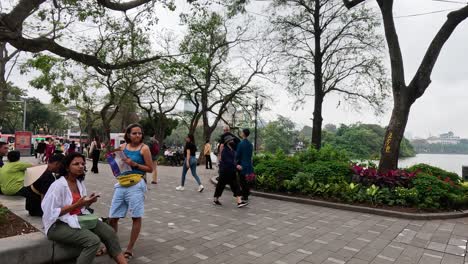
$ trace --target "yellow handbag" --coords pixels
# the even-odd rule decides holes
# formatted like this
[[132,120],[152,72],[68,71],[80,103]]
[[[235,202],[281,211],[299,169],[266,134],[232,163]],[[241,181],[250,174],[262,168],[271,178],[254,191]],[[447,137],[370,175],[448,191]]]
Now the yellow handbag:
[[129,174],[127,175],[122,175],[117,178],[117,179],[119,183],[122,187],[129,187],[135,185],[141,181],[143,176],[140,174]]

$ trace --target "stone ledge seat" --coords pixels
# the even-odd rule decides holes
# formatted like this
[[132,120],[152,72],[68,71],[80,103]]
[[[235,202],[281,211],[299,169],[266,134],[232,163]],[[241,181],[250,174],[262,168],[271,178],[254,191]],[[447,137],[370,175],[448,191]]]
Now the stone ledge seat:
[[25,199],[22,197],[0,195],[0,203],[14,213],[41,231],[17,236],[0,239],[0,260],[7,260],[7,263],[19,263],[26,264],[49,263],[65,261],[76,258],[81,253],[79,249],[62,244],[56,243],[47,239],[44,233],[42,222],[40,217],[31,217],[25,209]]

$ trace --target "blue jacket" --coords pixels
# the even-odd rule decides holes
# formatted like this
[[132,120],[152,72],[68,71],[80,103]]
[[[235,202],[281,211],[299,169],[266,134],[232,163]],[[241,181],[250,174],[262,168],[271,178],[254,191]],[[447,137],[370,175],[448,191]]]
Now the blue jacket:
[[254,172],[253,167],[252,160],[253,150],[253,146],[251,142],[247,139],[244,139],[238,144],[236,153],[237,152],[236,156],[237,164],[242,166],[242,170],[241,173],[242,175],[246,175]]

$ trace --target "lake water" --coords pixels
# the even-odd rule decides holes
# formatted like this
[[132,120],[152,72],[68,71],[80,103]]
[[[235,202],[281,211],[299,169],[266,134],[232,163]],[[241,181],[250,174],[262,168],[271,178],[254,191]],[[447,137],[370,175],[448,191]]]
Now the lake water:
[[446,154],[417,154],[415,157],[407,158],[399,160],[399,167],[402,168],[411,166],[418,163],[425,163],[434,166],[439,167],[445,170],[457,173],[462,177],[462,166],[468,166],[468,155]]

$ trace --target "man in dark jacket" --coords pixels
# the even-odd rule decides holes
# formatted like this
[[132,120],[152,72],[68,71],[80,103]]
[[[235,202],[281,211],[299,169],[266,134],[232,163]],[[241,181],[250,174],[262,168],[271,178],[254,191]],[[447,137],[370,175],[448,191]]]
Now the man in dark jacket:
[[222,194],[226,185],[229,184],[232,191],[234,195],[237,199],[237,204],[238,208],[244,207],[248,204],[246,201],[242,201],[241,199],[239,187],[237,182],[236,171],[236,152],[234,148],[234,137],[230,136],[225,137],[224,147],[220,155],[221,159],[219,163],[219,170],[220,174],[217,186],[214,195],[214,199],[213,203],[216,205],[221,205],[219,198]]
[[250,134],[250,129],[243,129],[241,133],[242,141],[238,144],[236,153],[237,169],[239,172],[239,180],[242,197],[243,201],[247,201],[250,194],[250,188],[246,178],[248,175],[254,173],[253,166],[253,147],[252,143],[247,139]]

